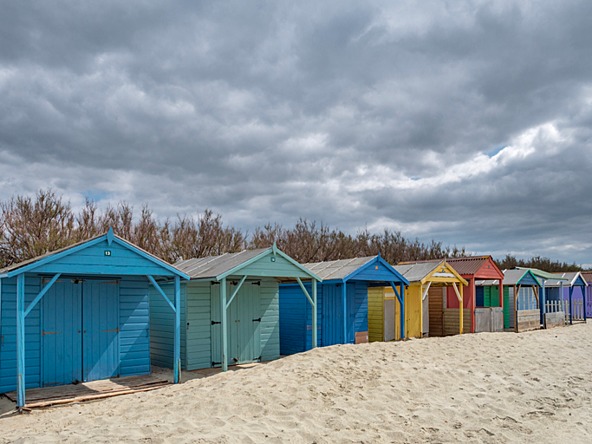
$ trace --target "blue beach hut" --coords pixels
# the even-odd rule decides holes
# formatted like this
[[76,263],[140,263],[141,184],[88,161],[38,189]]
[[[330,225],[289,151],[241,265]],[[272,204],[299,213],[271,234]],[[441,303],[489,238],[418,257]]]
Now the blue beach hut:
[[580,272],[560,272],[556,273],[561,279],[549,279],[545,281],[546,295],[546,313],[563,311],[570,324],[576,321],[581,321],[586,322],[587,316],[586,309],[587,303],[586,288],[588,284]]
[[[316,329],[311,321],[315,315],[298,294],[299,288],[294,284],[280,284],[280,351],[282,355],[292,354],[311,349],[313,336],[316,332],[319,347],[337,344],[368,342],[368,288],[391,286],[403,307],[405,287],[409,282],[379,255],[377,256],[303,264],[304,266],[320,277],[322,281],[317,292],[317,312],[318,324]],[[404,324],[404,319],[401,315],[401,323]]]
[[[169,310],[173,313],[171,329],[174,333],[175,355],[179,354],[180,326],[179,308],[180,280],[189,277],[174,267],[117,236],[110,229],[108,233],[48,254],[0,270],[0,393],[17,390],[17,408],[22,409],[25,405],[25,388],[56,386],[122,376],[150,374],[151,368],[149,341],[149,286],[159,287],[154,278],[171,281],[175,288],[173,301],[167,300]],[[175,368],[175,383],[179,378],[179,370]]]

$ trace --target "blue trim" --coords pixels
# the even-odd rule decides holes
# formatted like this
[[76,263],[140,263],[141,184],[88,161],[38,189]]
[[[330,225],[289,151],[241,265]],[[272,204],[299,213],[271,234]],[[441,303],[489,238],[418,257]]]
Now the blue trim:
[[175,327],[174,336],[174,363],[173,367],[174,373],[174,383],[176,384],[180,382],[180,344],[181,340],[180,329],[181,305],[180,288],[180,277],[175,275],[175,280],[174,284],[175,288]]
[[44,287],[36,297],[26,309],[24,315],[26,317],[47,292],[59,278],[61,275],[61,273],[57,273]]
[[395,282],[390,282],[390,286],[391,286],[400,305],[400,339],[405,339],[405,298],[404,296],[405,286],[401,284],[401,290],[400,294],[396,287]]
[[190,280],[190,276],[171,265],[142,250],[137,247],[124,239],[116,236],[114,239],[114,242],[123,246],[124,246],[157,265],[186,280]]
[[25,389],[26,385],[25,376],[25,320],[24,312],[25,294],[25,274],[19,274],[17,278],[16,305],[16,337],[17,359],[17,407],[20,411],[25,405]]
[[98,237],[81,244],[79,244],[70,248],[54,254],[45,257],[24,266],[8,272],[5,277],[13,277],[23,273],[29,272],[41,266],[62,258],[74,253],[95,245],[105,240],[105,234],[104,236]]
[[380,279],[380,281],[389,282],[401,282],[405,284],[405,285],[409,285],[409,281],[402,275],[396,270],[386,261],[379,255],[377,256],[351,273],[342,279],[344,282],[355,278],[359,274],[376,264],[379,264],[385,267],[387,271],[393,275],[394,279],[386,280]]
[[543,285],[532,271],[528,269],[516,283],[516,285],[523,285],[532,286],[533,284],[527,278],[525,283],[522,283],[523,279],[524,281],[528,274],[532,279],[534,281],[534,285],[536,285],[539,287],[543,287]]
[[168,297],[162,289],[151,275],[147,275],[148,280],[150,281],[153,286],[160,294],[168,304],[173,311],[174,312],[176,311],[175,307]]
[[23,273],[30,272],[42,266],[83,250],[105,241],[109,243],[114,242],[130,250],[160,267],[166,270],[176,276],[180,276],[184,279],[189,280],[189,276],[171,265],[142,250],[130,243],[112,233],[112,228],[108,233],[59,252],[50,255],[8,272],[1,277],[13,277]]
[[572,286],[576,286],[585,287],[588,285],[584,280],[581,275],[577,275],[577,278],[573,284],[570,285]]
[[107,242],[109,246],[111,245],[114,239],[114,233],[112,227],[110,227],[108,231],[106,237],[107,235]]

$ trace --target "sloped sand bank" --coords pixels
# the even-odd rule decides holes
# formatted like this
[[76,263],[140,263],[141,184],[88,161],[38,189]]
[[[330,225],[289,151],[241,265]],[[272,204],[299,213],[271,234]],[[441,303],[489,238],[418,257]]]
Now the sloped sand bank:
[[390,343],[337,346],[320,349],[243,370],[219,374],[148,392],[0,418],[0,442],[120,442],[347,442],[592,442],[592,324],[518,334],[510,333],[478,334]]

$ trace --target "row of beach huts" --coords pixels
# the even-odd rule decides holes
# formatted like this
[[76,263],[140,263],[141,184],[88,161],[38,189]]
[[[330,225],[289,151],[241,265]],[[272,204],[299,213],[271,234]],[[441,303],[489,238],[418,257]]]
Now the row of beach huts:
[[26,389],[59,386],[119,377],[150,374],[153,365],[173,369],[174,382],[179,382],[181,370],[191,370],[271,360],[320,346],[483,332],[522,331],[583,322],[592,314],[591,273],[548,273],[534,269],[500,270],[490,256],[483,256],[403,263],[392,266],[379,256],[347,259],[302,265],[274,246],[211,257],[183,260],[172,266],[110,232],[101,236],[0,270],[0,393],[14,392],[18,409],[26,406]]

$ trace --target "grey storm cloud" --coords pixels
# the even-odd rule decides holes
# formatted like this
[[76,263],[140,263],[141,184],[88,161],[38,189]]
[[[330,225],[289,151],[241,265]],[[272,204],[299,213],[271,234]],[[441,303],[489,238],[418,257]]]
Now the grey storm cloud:
[[302,216],[352,232],[365,227],[375,231],[393,227],[406,235],[464,246],[474,253],[540,255],[592,265],[592,214],[590,170],[592,160],[592,3],[585,1],[553,2],[509,1],[341,2],[191,2],[133,1],[77,2],[64,0],[55,2],[4,1],[0,30],[0,200],[50,186],[78,206],[88,195],[104,205],[124,199],[138,207],[146,202],[160,218],[210,209],[220,212],[227,223],[246,229],[271,221],[289,225]]

